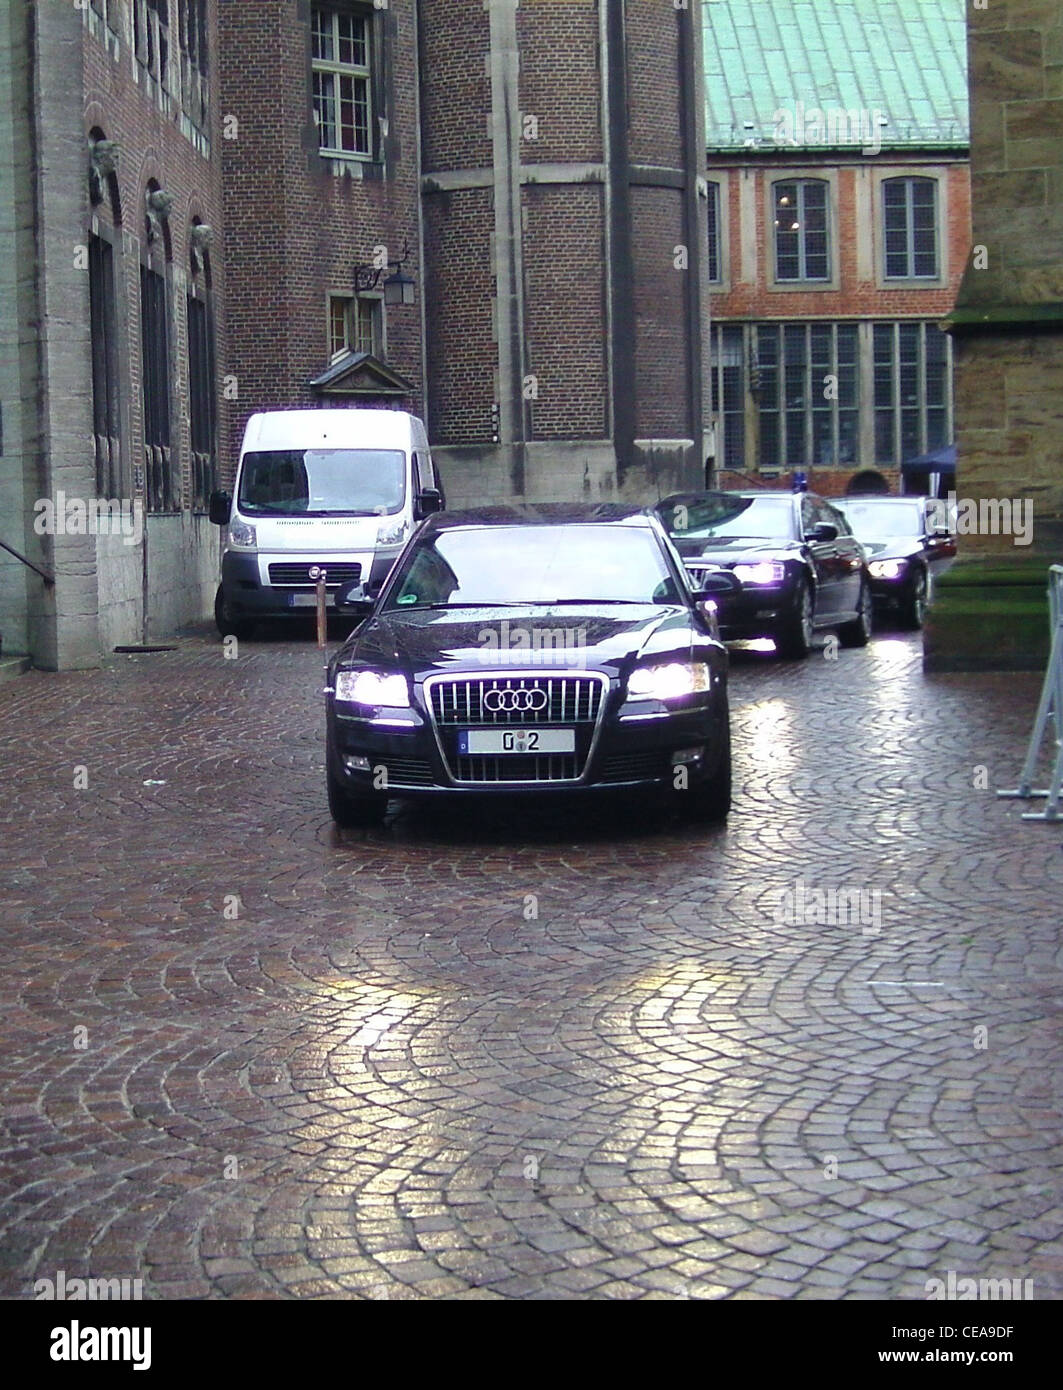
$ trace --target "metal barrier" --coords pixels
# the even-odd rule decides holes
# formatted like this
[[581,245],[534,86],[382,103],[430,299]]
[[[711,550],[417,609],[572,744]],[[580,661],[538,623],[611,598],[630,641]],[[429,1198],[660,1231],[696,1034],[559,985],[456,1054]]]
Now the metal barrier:
[[[1047,801],[1044,811],[1023,813],[1022,819],[1054,822],[1063,821],[1063,811],[1060,804],[1063,793],[1063,563],[1050,566],[1048,593],[1052,639],[1049,660],[1034,726],[1018,788],[997,791],[998,797],[1027,799],[1046,797]],[[1051,784],[1047,789],[1033,789],[1032,782],[1047,731],[1049,720],[1053,722],[1057,750]]]

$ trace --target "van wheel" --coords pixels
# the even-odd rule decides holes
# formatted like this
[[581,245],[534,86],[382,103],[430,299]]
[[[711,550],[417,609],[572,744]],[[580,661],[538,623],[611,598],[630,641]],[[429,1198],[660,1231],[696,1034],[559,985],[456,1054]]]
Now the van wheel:
[[214,608],[214,617],[217,629],[222,637],[234,636],[239,640],[249,639],[254,633],[257,624],[252,620],[229,618],[224,600],[223,587],[219,585],[216,594]]

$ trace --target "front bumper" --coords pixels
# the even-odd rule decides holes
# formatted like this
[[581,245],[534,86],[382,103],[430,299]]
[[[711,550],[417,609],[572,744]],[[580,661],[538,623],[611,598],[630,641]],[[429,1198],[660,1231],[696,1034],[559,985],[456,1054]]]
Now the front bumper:
[[[332,761],[340,780],[352,790],[385,792],[402,797],[432,797],[442,795],[546,795],[674,785],[677,754],[687,767],[691,782],[715,775],[724,734],[724,721],[718,697],[711,697],[706,703],[676,712],[620,721],[618,708],[608,706],[579,778],[543,780],[458,781],[443,753],[440,738],[428,718],[417,710],[408,711],[409,722],[402,728],[347,714],[330,697],[327,725]],[[352,768],[347,759],[364,759],[368,766]]]
[[912,574],[906,571],[900,575],[891,579],[869,576],[869,584],[872,601],[876,606],[885,607],[904,602],[910,597],[912,586]]
[[767,586],[745,585],[740,593],[716,599],[721,636],[725,641],[748,640],[771,635],[775,629],[795,616],[797,609],[798,587],[795,578],[788,575],[782,584]]
[[[221,582],[226,607],[231,618],[306,617],[313,614],[316,587],[313,583],[277,585],[266,582],[270,565],[318,564],[328,572],[330,559],[349,567],[356,563],[360,568],[360,580],[367,589],[375,591],[382,585],[396,558],[399,550],[319,557],[296,554],[273,553],[266,556],[253,551],[245,553],[229,549],[222,554]],[[342,580],[325,580],[329,607],[333,606],[335,592]]]

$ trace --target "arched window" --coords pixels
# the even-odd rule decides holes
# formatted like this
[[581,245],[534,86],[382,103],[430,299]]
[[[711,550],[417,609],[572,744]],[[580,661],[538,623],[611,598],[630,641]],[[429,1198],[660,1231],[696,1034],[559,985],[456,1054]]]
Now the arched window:
[[885,259],[884,273],[886,279],[936,279],[938,275],[938,235],[937,180],[925,177],[898,177],[883,181],[883,216]]
[[773,186],[774,229],[776,281],[781,282],[830,280],[829,213],[829,184],[817,178],[776,182]]
[[142,365],[141,373],[144,437],[145,493],[147,509],[154,512],[177,511],[178,503],[171,454],[171,385],[167,269],[171,248],[168,220],[170,199],[154,180],[150,180],[145,191],[146,227],[140,270],[140,292]]
[[117,148],[98,125],[89,131],[89,198],[92,214],[88,243],[90,318],[90,339],[92,362],[93,426],[97,496],[112,500],[124,496],[121,415],[120,341],[116,292],[121,279],[121,206],[117,176]]
[[210,253],[211,229],[195,217],[190,230],[190,274],[186,299],[192,499],[193,510],[204,511],[208,510],[210,494],[216,484],[217,460],[217,418],[215,344]]

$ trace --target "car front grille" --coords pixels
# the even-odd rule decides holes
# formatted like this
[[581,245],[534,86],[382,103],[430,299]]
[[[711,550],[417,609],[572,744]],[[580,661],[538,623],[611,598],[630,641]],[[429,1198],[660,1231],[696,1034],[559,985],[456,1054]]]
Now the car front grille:
[[592,725],[596,722],[603,691],[603,681],[593,674],[565,674],[550,675],[448,678],[435,684],[431,690],[433,715],[439,727],[455,726],[544,725]]
[[436,780],[431,765],[427,760],[414,758],[402,758],[387,756],[379,760],[386,770],[388,787],[395,788],[417,786],[432,786]]
[[326,588],[333,588],[341,584],[360,581],[362,571],[361,563],[341,562],[311,562],[280,562],[270,563],[268,567],[269,581],[272,586],[311,587],[316,584],[316,580],[310,577],[309,569],[317,567],[326,570]]
[[649,780],[668,777],[671,771],[671,758],[669,753],[655,750],[613,756],[606,759],[602,768],[601,781],[609,783]]
[[459,781],[485,783],[535,783],[572,781],[578,778],[582,769],[582,759],[577,755],[555,755],[456,756],[455,775]]
[[[427,682],[430,707],[444,759],[454,780],[468,784],[495,785],[521,785],[577,781],[583,774],[602,712],[607,683],[605,676],[584,672],[545,672],[479,676],[436,677]],[[573,728],[575,732],[575,754],[461,755],[458,750],[458,729],[528,726]]]

